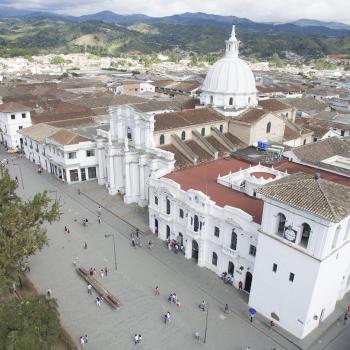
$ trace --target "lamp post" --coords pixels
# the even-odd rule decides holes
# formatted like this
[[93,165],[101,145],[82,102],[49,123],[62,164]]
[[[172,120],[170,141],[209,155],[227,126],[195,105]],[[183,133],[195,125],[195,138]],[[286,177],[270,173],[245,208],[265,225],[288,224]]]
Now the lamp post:
[[204,343],[206,343],[207,333],[208,316],[209,310],[209,304],[207,301],[207,308],[206,317],[205,326],[204,339]]
[[23,190],[24,190],[24,185],[22,173],[20,164],[14,163],[13,164],[14,166],[18,166],[20,172],[20,176]]
[[117,270],[116,252],[115,238],[115,234],[113,233],[111,234],[105,234],[105,238],[107,238],[112,237],[113,239],[114,254],[114,258],[115,268]]

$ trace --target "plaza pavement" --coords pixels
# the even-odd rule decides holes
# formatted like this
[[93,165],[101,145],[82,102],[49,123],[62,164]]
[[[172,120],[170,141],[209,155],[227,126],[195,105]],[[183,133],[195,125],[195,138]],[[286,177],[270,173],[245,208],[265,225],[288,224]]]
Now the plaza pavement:
[[[45,173],[38,175],[33,164],[25,159],[16,159],[16,165],[9,164],[10,173],[19,177],[19,166],[21,167],[24,184],[24,190],[19,186],[18,193],[27,198],[40,190],[48,190],[53,198],[57,195],[62,205],[62,216],[60,221],[48,226],[49,245],[31,259],[31,271],[29,276],[40,291],[45,292],[46,288],[52,288],[53,296],[58,299],[62,323],[77,340],[81,334],[89,334],[89,342],[85,349],[98,350],[123,349],[134,349],[133,334],[142,333],[143,343],[136,346],[142,349],[164,349],[173,350],[200,349],[245,350],[248,345],[253,350],[286,349],[290,350],[307,348],[312,344],[312,350],[326,349],[334,343],[335,335],[342,331],[342,339],[350,330],[337,321],[339,314],[336,313],[327,319],[328,326],[334,322],[334,326],[315,342],[320,335],[316,331],[302,342],[279,329],[270,330],[267,321],[258,316],[251,325],[247,313],[247,296],[233,288],[224,284],[214,273],[204,268],[200,268],[192,261],[168,251],[164,243],[149,234],[147,223],[147,211],[134,205],[128,206],[122,203],[121,198],[108,196],[104,188],[93,182],[70,186],[61,183],[50,175]],[[122,305],[119,310],[112,310],[105,302],[99,309],[94,302],[95,296],[88,295],[85,283],[75,271],[72,260],[78,256],[78,265],[87,268],[94,267],[98,270],[107,266],[109,275],[101,280],[102,284],[121,300]],[[205,313],[199,310],[197,305],[203,299],[209,303],[207,342],[196,341],[193,335],[197,330],[203,338],[205,322]],[[130,222],[145,232],[143,239],[145,247],[133,249],[130,243],[130,234],[134,228],[124,221]],[[118,270],[114,270],[113,246],[111,237],[106,239],[103,235],[114,233],[116,238]],[[180,308],[167,302],[167,297],[170,292],[176,292],[181,302]],[[165,325],[162,321],[162,316],[168,310],[173,317],[171,324]],[[97,221],[97,202],[103,206],[101,225]],[[79,219],[86,216],[89,220],[88,226],[84,227],[78,222],[74,222],[75,217]],[[156,245],[151,252],[146,246],[150,237]],[[159,285],[161,295],[157,297],[153,293],[154,285]],[[225,303],[229,304],[230,312],[227,316],[223,311]],[[64,235],[64,225],[68,226],[71,232],[70,236]],[[83,194],[78,195],[76,191],[78,185]],[[84,250],[83,246],[86,240],[89,249]],[[339,309],[345,305],[348,300],[344,300]],[[349,349],[344,347],[335,350]],[[322,327],[326,328],[326,321]],[[331,346],[326,350],[333,350]]]

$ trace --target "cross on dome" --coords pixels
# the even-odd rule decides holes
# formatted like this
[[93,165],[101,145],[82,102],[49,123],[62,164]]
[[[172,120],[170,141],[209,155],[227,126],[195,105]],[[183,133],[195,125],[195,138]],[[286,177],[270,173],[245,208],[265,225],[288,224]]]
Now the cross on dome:
[[226,56],[229,57],[238,57],[239,49],[239,42],[236,37],[235,32],[235,25],[233,25],[232,28],[231,35],[229,39],[230,40],[226,40]]

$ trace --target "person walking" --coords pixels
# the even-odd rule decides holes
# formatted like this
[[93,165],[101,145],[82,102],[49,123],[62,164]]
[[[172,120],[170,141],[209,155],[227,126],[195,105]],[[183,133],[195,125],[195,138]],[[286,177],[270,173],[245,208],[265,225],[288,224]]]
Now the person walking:
[[160,295],[158,284],[155,288],[154,292],[156,296]]
[[105,267],[104,271],[105,273],[106,278],[107,277],[107,273],[108,273],[107,267]]
[[80,336],[80,344],[82,349],[85,348],[85,341],[83,336]]
[[87,242],[85,240],[84,244],[84,248],[86,251],[87,247]]
[[250,317],[250,321],[252,324],[254,317],[255,316],[251,314]]
[[136,245],[135,240],[136,239],[132,238],[132,245],[136,250]]
[[349,316],[347,312],[344,314],[344,325],[346,325],[347,321],[349,317]]
[[101,217],[102,216],[98,215],[98,223],[101,224]]
[[102,210],[102,208],[99,204],[98,209],[98,215],[101,216]]
[[137,345],[139,341],[139,336],[136,334],[135,333],[134,340],[135,345]]
[[83,336],[84,340],[84,343],[87,344],[88,342],[88,336],[86,333],[84,337]]
[[96,300],[96,304],[99,308],[101,305],[101,300],[99,296],[97,296]]
[[88,294],[92,295],[92,288],[91,284],[88,284],[87,286]]
[[229,309],[228,304],[225,304],[224,312],[227,314],[229,313]]
[[171,319],[171,315],[169,311],[168,311],[166,315],[167,318],[167,322],[170,323]]
[[102,268],[100,271],[100,277],[103,278],[104,276],[104,271]]
[[142,340],[142,336],[140,333],[138,336],[138,343],[141,344]]
[[48,299],[50,299],[52,295],[52,292],[51,288],[48,288],[46,291],[46,295]]
[[64,226],[64,232],[66,235],[68,230],[67,226]]

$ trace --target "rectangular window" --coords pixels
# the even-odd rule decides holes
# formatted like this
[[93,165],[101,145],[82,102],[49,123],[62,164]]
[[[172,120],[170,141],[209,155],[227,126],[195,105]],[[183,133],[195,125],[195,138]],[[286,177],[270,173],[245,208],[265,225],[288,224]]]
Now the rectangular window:
[[275,263],[273,263],[273,266],[272,270],[273,272],[277,272],[277,264]]
[[86,153],[86,157],[90,157],[95,156],[95,150],[91,149],[93,150],[87,150]]
[[19,126],[19,129],[22,129],[23,127],[24,126]]
[[88,175],[89,179],[95,179],[96,177],[96,167],[89,167],[88,170]]
[[69,152],[68,155],[68,159],[76,159],[76,152]]
[[294,273],[290,273],[289,277],[289,281],[293,282],[294,280],[295,274]]
[[156,196],[155,195],[154,200],[155,205],[158,205],[158,197]]
[[179,216],[180,218],[184,218],[184,213],[183,209],[180,209],[179,212]]
[[11,117],[12,120],[16,119],[15,118],[15,114],[12,114]]
[[70,175],[70,181],[73,182],[79,181],[78,169],[74,169],[69,171]]
[[220,229],[219,228],[215,226],[214,229],[214,236],[219,237],[220,233]]
[[22,113],[22,118],[26,118],[26,114],[24,113]]
[[249,252],[249,254],[255,257],[256,255],[256,246],[252,245],[250,245]]
[[86,173],[85,168],[81,168],[83,169],[80,169],[81,173],[81,181],[86,181]]

